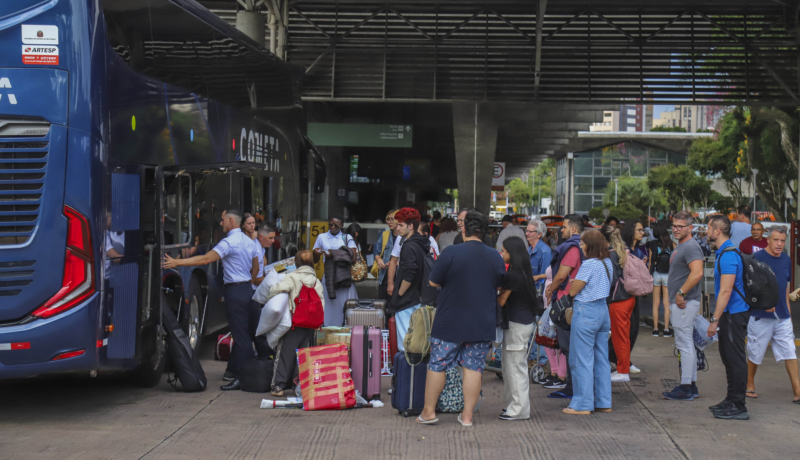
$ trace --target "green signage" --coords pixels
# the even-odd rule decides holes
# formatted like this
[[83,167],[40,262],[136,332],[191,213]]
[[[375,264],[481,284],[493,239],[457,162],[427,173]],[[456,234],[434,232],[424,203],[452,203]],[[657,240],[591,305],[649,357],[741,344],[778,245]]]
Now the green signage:
[[409,125],[348,124],[322,123],[308,123],[308,137],[315,144],[321,146],[362,147],[379,147],[412,148],[413,127]]

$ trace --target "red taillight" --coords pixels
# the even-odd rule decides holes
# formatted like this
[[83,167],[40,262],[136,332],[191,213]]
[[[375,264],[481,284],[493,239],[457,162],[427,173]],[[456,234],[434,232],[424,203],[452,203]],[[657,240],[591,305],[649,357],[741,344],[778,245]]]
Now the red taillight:
[[62,360],[65,359],[80,356],[84,354],[86,350],[76,350],[74,351],[73,351],[61,353],[55,357],[54,357],[52,361]]
[[91,243],[91,237],[88,220],[72,208],[65,206],[64,213],[68,220],[67,229],[67,245],[62,286],[57,293],[42,306],[33,312],[32,316],[40,318],[48,318],[63,312],[75,306],[94,294],[95,290],[93,275],[93,253]]

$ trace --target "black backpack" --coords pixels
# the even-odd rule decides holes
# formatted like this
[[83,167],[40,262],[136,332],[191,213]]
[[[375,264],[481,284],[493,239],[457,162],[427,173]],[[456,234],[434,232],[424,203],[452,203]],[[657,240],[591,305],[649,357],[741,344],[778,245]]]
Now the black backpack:
[[[767,310],[776,307],[778,303],[779,290],[776,276],[768,265],[756,259],[751,255],[743,254],[738,250],[731,247],[724,250],[720,256],[720,260],[725,253],[732,252],[736,252],[742,260],[743,268],[743,276],[744,294],[740,292],[734,282],[734,290],[745,302],[751,308],[757,310]],[[718,260],[717,265],[717,275],[721,276],[721,268]]]
[[671,248],[665,250],[660,247],[661,246],[657,244],[656,249],[658,253],[654,267],[655,271],[662,273],[668,273],[669,271],[670,259],[673,249]]
[[436,288],[430,285],[430,277],[435,261],[434,257],[430,254],[425,254],[427,255],[423,258],[422,273],[420,291],[420,304],[425,305],[436,306],[439,293],[442,288]]
[[248,362],[243,366],[240,379],[241,383],[241,390],[248,392],[264,393],[270,391],[272,382],[275,362],[273,359],[256,357]]
[[175,377],[167,381],[177,390],[178,388],[176,382],[180,381],[182,389],[187,392],[197,392],[206,390],[207,380],[198,356],[192,348],[188,338],[178,322],[174,313],[168,308],[162,308],[162,320],[167,333],[168,354]]

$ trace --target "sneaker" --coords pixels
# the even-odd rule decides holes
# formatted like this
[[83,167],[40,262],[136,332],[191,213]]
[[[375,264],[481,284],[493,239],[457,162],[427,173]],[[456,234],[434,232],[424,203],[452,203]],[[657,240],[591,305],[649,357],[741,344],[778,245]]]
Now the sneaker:
[[654,329],[652,333],[652,336],[655,337],[659,337],[659,333],[658,329]]
[[550,383],[543,385],[544,388],[551,389],[562,389],[566,387],[566,382],[565,382],[558,377],[555,377]]
[[698,398],[700,397],[698,388],[696,384],[692,384],[692,392],[693,398]]
[[667,329],[664,332],[663,337],[667,338],[669,337],[673,337],[673,334],[671,330]]
[[545,385],[551,384],[556,377],[552,375],[548,375],[543,382],[539,382],[544,388],[548,388]]
[[572,392],[570,392],[556,391],[548,395],[548,398],[561,399],[571,399],[573,396]]
[[715,405],[711,406],[710,405],[709,410],[713,412],[721,411],[729,407],[733,406],[733,404],[730,400],[726,399]]
[[666,399],[670,400],[685,401],[692,401],[694,398],[692,394],[684,392],[684,391],[680,386],[676,386],[674,389],[669,392],[662,392],[662,396]]
[[611,374],[611,382],[629,382],[630,380],[629,374],[621,374],[617,372],[615,372]]
[[740,408],[734,405],[730,405],[718,411],[716,411],[712,414],[717,418],[721,419],[738,420],[749,420],[749,415],[746,408]]
[[632,374],[637,374],[641,373],[641,370],[632,364],[631,363],[629,371],[631,375]]
[[520,418],[509,416],[504,413],[499,416],[500,421],[501,420],[508,421],[527,420],[530,418]]

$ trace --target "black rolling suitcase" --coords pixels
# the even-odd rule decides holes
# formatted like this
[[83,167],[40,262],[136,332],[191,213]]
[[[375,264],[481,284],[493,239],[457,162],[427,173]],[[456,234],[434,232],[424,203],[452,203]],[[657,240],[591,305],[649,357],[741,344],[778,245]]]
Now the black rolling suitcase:
[[168,355],[171,363],[171,368],[176,377],[167,381],[177,390],[178,388],[176,382],[180,381],[183,391],[190,392],[204,391],[208,383],[203,369],[200,363],[199,358],[192,348],[187,335],[181,327],[172,311],[168,308],[163,308],[162,313],[163,324],[167,334]]

